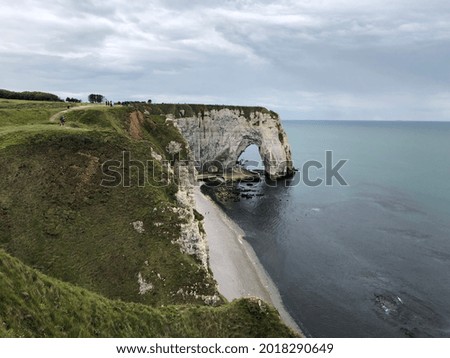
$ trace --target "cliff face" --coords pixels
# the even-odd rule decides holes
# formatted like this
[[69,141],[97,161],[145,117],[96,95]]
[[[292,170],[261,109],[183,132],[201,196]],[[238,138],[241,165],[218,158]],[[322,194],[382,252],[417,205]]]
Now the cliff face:
[[[198,221],[202,217],[194,210],[190,174],[195,175],[192,165],[167,167],[165,161],[175,155],[180,162],[188,158],[184,140],[177,129],[165,123],[165,113],[178,114],[176,105],[138,105],[108,108],[82,107],[68,111],[65,103],[13,101],[0,101],[0,167],[2,171],[0,178],[0,337],[286,337],[295,336],[282,322],[274,309],[255,299],[240,299],[228,304],[219,297],[214,280],[207,270],[207,249],[205,235]],[[65,128],[55,124],[42,125],[48,119],[48,113],[63,110],[67,119]],[[107,185],[113,170],[108,167],[111,162],[120,162],[124,172]],[[130,153],[130,162],[126,165],[124,152]],[[221,303],[219,309],[205,306]],[[145,172],[145,186],[139,180]],[[144,169],[138,163],[147,163]]]
[[179,118],[170,118],[180,130],[189,144],[192,153],[203,168],[209,164],[212,164],[220,169],[229,167],[235,164],[239,157],[249,145],[254,144],[258,146],[261,157],[263,159],[266,173],[271,179],[276,179],[291,175],[293,170],[291,153],[286,134],[283,129],[278,116],[272,112],[255,110],[247,113],[242,109],[234,108],[211,109],[202,111],[189,117],[184,117],[182,111]]
[[195,169],[182,165],[175,164],[175,173],[178,179],[178,192],[176,193],[176,197],[178,204],[178,208],[174,208],[178,213],[182,222],[180,236],[176,241],[180,246],[182,252],[195,256],[202,264],[205,269],[205,272],[208,272],[208,248],[205,233],[200,230],[199,223],[195,218],[194,209],[195,211],[195,202],[192,184],[193,180],[191,176],[195,174]]

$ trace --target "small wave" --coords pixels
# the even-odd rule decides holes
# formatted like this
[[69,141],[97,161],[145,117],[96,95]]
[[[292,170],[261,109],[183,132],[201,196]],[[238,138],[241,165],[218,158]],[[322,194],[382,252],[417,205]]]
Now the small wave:
[[442,329],[444,327],[442,318],[427,302],[423,301],[416,297],[408,295],[404,301],[399,295],[388,292],[373,295],[376,309],[384,320],[398,327],[399,331],[410,337],[443,337],[445,335]]

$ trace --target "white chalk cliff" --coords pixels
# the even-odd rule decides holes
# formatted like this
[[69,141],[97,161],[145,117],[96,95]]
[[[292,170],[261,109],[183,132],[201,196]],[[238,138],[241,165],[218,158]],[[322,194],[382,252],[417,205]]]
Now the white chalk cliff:
[[227,168],[234,165],[240,156],[248,146],[254,144],[258,146],[261,157],[264,161],[265,171],[269,178],[276,179],[292,175],[293,169],[290,147],[287,138],[277,114],[264,109],[251,111],[244,114],[244,110],[237,108],[207,109],[190,117],[184,117],[182,112],[179,118],[170,118],[179,129],[189,145],[194,158],[204,169],[206,165],[213,165],[220,168]]

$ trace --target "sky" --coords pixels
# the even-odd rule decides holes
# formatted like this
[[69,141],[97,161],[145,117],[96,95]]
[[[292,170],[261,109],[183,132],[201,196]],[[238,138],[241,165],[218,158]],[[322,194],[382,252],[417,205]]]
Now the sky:
[[113,101],[150,99],[154,102],[197,103],[264,106],[278,112],[282,119],[335,120],[450,120],[450,0],[291,0],[266,1],[240,0],[189,0],[110,0],[106,1],[58,0],[47,1],[17,0],[0,0],[0,88],[18,91],[33,90],[52,92],[63,98],[74,97],[86,100],[89,93],[98,93]]

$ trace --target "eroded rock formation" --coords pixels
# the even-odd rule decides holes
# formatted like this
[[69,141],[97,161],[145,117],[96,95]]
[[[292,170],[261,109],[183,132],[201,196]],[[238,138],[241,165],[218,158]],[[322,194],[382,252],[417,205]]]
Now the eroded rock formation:
[[281,125],[278,115],[263,109],[245,113],[244,110],[235,107],[218,109],[205,110],[188,117],[171,118],[179,129],[187,141],[195,160],[199,161],[202,168],[208,165],[219,166],[219,170],[228,168],[236,164],[239,157],[249,145],[254,144],[258,146],[261,157],[263,159],[266,173],[272,180],[292,175],[293,169],[290,147],[285,133]]

